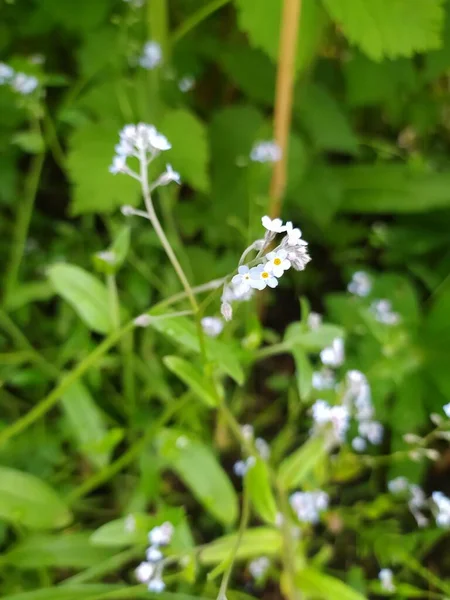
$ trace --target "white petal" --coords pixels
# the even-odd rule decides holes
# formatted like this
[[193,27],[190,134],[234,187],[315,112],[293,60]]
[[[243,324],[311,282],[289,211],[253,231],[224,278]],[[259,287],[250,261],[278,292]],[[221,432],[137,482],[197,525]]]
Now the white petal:
[[245,274],[247,274],[249,271],[249,267],[245,265],[243,265],[238,267],[238,273],[242,275]]
[[243,283],[242,276],[238,274],[234,276],[233,277],[231,281],[231,282],[236,285],[241,285],[239,284]]
[[278,286],[278,279],[274,278],[276,277],[272,277],[267,280],[267,285],[272,288],[274,288]]
[[266,287],[266,284],[264,280],[260,279],[253,279],[249,281],[250,285],[253,289],[262,290]]
[[274,266],[271,272],[272,272],[274,276],[278,278],[282,276],[284,272],[283,268],[279,265],[275,266]]
[[275,259],[277,255],[276,252],[272,251],[268,253],[267,253],[266,257],[269,261]]
[[280,249],[277,253],[278,257],[282,259],[286,258],[287,254],[287,251],[284,249]]
[[286,259],[284,259],[280,266],[285,270],[287,270],[291,267],[291,263],[290,260]]

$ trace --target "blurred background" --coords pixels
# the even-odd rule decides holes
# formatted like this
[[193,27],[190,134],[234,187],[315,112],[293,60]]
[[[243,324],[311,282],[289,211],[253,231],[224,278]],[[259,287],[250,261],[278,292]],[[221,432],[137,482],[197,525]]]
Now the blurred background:
[[[51,267],[70,262],[102,281],[112,274],[97,256],[120,238],[127,248],[113,272],[121,302],[120,324],[181,289],[147,221],[122,216],[120,207],[141,205],[139,186],[131,178],[109,171],[119,131],[126,123],[151,122],[171,141],[172,149],[150,167],[156,177],[168,161],[181,175],[182,185],[160,188],[157,212],[192,284],[197,285],[233,272],[243,249],[261,234],[261,215],[272,213],[294,222],[308,242],[312,261],[303,273],[291,271],[265,301],[262,326],[253,305],[242,307],[242,319],[231,326],[234,347],[246,350],[281,340],[287,327],[300,319],[299,297],[348,336],[349,366],[363,370],[370,380],[376,412],[386,429],[382,454],[407,449],[404,434],[426,435],[432,426],[429,417],[450,400],[450,2],[443,0],[301,0],[294,64],[288,67],[287,89],[292,91],[292,109],[284,112],[275,101],[280,88],[280,39],[287,35],[281,0],[0,0],[0,245],[1,279],[0,338],[0,427],[7,428],[46,397],[62,375],[87,358],[110,329],[78,317],[87,287],[96,298],[104,294],[89,280],[79,280],[79,300],[63,301],[65,284]],[[162,479],[149,454],[142,452],[133,467],[88,484],[89,500],[79,487],[135,443],[145,423],[153,423],[173,399],[162,357],[174,346],[149,332],[102,356],[80,384],[64,393],[61,406],[0,447],[1,464],[33,474],[74,498],[80,531],[90,531],[117,515],[156,504],[188,502],[184,489]],[[390,520],[380,520],[387,505],[380,503],[355,518],[353,533],[343,534],[335,565],[350,570],[353,584],[363,586],[363,572],[376,574],[370,556],[398,559],[403,539],[411,556],[427,547],[427,586],[434,586],[432,575],[449,573],[450,557],[443,532],[420,536],[413,520],[396,515]],[[293,388],[310,395],[312,387],[296,380],[300,357],[272,357],[254,368],[247,390],[232,401],[240,422],[255,422],[270,441],[299,414],[286,409]],[[381,473],[344,484],[356,474],[351,469],[343,475],[342,501],[349,509],[394,476],[405,476],[429,490],[449,491],[450,453],[441,440],[436,446],[441,454],[436,462],[401,460],[383,463]],[[255,143],[279,139],[273,125],[279,115],[290,129],[282,160],[287,185],[273,198],[273,162],[254,160]],[[189,403],[177,417],[175,424],[225,449],[225,468],[229,473],[236,454],[229,450],[220,424],[207,430],[203,413]],[[41,567],[24,577],[20,559],[11,559],[3,596],[58,582],[60,575]],[[0,543],[5,550],[22,535],[21,525],[11,533],[0,482]],[[371,300],[387,299],[395,327],[368,316]],[[347,288],[355,272],[366,272],[371,282],[370,301]],[[217,531],[206,515],[197,513],[200,524],[210,536]],[[290,433],[277,441],[280,455],[287,446]],[[76,393],[78,410],[71,411],[70,393]],[[218,315],[217,298],[207,310]],[[88,567],[80,557],[70,566]],[[335,522],[336,532],[346,529],[342,521]],[[107,556],[89,555],[92,563]]]

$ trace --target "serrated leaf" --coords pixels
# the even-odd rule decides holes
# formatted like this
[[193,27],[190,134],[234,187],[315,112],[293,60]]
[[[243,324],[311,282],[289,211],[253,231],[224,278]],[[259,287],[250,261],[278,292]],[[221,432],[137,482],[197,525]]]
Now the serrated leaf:
[[79,451],[86,456],[91,463],[98,468],[103,468],[108,464],[110,455],[112,449],[100,452],[96,451],[95,447],[106,437],[108,430],[102,413],[96,404],[89,391],[80,381],[73,383],[64,393],[61,398],[61,404],[64,412],[69,422],[73,435],[79,446]]
[[299,486],[307,479],[316,466],[323,458],[327,454],[326,445],[322,437],[312,437],[293,453],[283,460],[279,468],[278,479],[284,489],[289,490]]
[[[274,62],[278,61],[280,31],[282,8],[283,3],[278,0],[266,0],[262,3],[258,0],[235,0],[238,11],[238,21],[240,28],[247,33],[252,45],[263,50],[271,57]],[[296,69],[301,72],[307,68],[316,52],[326,23],[326,16],[320,3],[315,0],[303,0],[301,12],[296,59]]]
[[158,437],[160,455],[165,459],[167,466],[175,472],[195,496],[212,515],[225,524],[231,524],[236,520],[238,509],[236,493],[227,475],[208,446],[187,437],[183,433],[171,430],[167,430],[160,433]]
[[[259,527],[246,530],[243,535],[238,549],[236,555],[237,559],[246,559],[261,556],[276,556],[281,552],[282,544],[282,536],[279,530],[266,527]],[[228,558],[236,545],[237,534],[233,534],[222,537],[216,540],[201,551],[199,556],[202,563],[207,565],[219,563]]]
[[109,333],[113,328],[113,323],[110,315],[107,289],[98,279],[80,267],[73,265],[62,263],[53,265],[47,269],[47,274],[57,293],[65,299],[89,328],[100,333]]
[[365,596],[338,579],[315,570],[310,567],[299,572],[296,578],[299,588],[309,595],[311,595],[315,598],[323,600],[367,600]]
[[0,517],[8,521],[20,524],[31,529],[51,529],[66,526],[71,520],[72,516],[65,502],[58,496],[56,492],[43,481],[33,475],[5,467],[0,467]]
[[167,137],[172,145],[172,149],[165,153],[164,158],[172,165],[175,170],[179,171],[183,180],[190,184],[193,188],[206,193],[210,187],[208,170],[209,156],[209,149],[206,130],[204,124],[192,113],[185,109],[178,109],[166,113],[161,126],[161,130]]
[[199,399],[209,407],[216,407],[218,403],[218,396],[211,384],[202,373],[201,374],[193,364],[177,356],[166,356],[163,360],[166,366],[186,384]]
[[380,0],[369,2],[365,0],[324,0],[324,4],[330,15],[339,25],[349,41],[357,45],[370,57],[375,60],[380,60],[384,57],[393,58],[401,56],[410,56],[415,53],[439,48],[444,18],[444,12],[441,0]]
[[112,551],[93,547],[89,541],[90,533],[86,531],[53,535],[33,535],[18,543],[8,552],[2,556],[2,560],[5,564],[24,569],[32,569],[42,567],[75,568],[88,568],[106,559],[112,555]]
[[251,466],[248,470],[245,477],[245,484],[247,487],[250,499],[255,510],[262,520],[270,524],[276,524],[277,508],[270,481],[270,474],[266,463],[261,459],[257,459],[255,464]]
[[108,170],[114,154],[114,148],[118,141],[118,131],[120,127],[114,120],[95,123],[90,123],[77,127],[69,140],[69,151],[67,157],[67,164],[69,176],[74,186],[73,201],[70,209],[74,215],[89,213],[107,213],[125,204],[136,205],[139,192],[139,184],[129,176],[122,174],[113,175]]

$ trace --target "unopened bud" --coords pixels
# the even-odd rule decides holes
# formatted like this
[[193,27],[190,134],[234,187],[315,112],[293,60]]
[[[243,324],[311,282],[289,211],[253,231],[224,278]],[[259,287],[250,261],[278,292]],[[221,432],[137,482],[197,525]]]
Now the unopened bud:
[[420,462],[422,460],[423,456],[423,452],[415,451],[413,451],[409,453],[409,458],[414,461],[416,462]]
[[443,419],[442,416],[436,413],[432,413],[430,416],[431,421],[436,425],[438,426],[442,423]]
[[408,433],[403,436],[404,441],[409,444],[418,444],[422,442],[422,438],[421,438],[415,434],[409,433]]
[[425,452],[426,457],[430,459],[431,460],[435,461],[439,459],[440,455],[438,451],[434,449],[426,449]]
[[125,205],[121,207],[121,213],[125,216],[132,216],[134,213],[135,212],[133,207],[129,205]]
[[142,314],[140,315],[134,319],[134,324],[139,327],[144,327],[144,328],[149,326],[151,322],[151,318],[150,315],[146,314]]
[[230,321],[232,318],[233,314],[232,305],[227,302],[223,302],[221,306],[221,313],[224,318],[226,321]]

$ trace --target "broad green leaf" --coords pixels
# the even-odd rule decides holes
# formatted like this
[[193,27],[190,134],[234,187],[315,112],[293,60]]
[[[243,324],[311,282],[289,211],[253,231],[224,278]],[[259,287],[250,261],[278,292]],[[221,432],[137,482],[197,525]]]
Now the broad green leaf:
[[96,451],[95,446],[104,439],[108,432],[106,424],[102,413],[96,404],[89,391],[79,380],[71,385],[64,393],[61,398],[61,404],[64,412],[67,417],[74,437],[78,444],[80,453],[85,455],[92,464],[98,468],[102,468],[108,464],[111,450],[100,452]]
[[[252,45],[263,50],[271,57],[274,62],[278,61],[280,31],[281,25],[282,3],[278,0],[266,0],[262,3],[258,0],[235,0],[238,11],[238,23],[241,29],[247,33]],[[318,48],[326,22],[326,16],[320,3],[315,0],[303,0],[300,21],[296,59],[296,70],[303,71],[309,66]]]
[[47,269],[47,274],[57,293],[63,297],[72,307],[78,315],[90,329],[99,333],[108,333],[113,329],[113,325],[110,314],[107,289],[98,279],[88,272],[77,266],[62,263],[53,265]]
[[90,532],[84,532],[67,533],[55,535],[33,535],[20,542],[8,552],[2,556],[2,560],[5,564],[24,569],[32,569],[42,567],[73,568],[88,568],[106,559],[113,554],[110,550],[95,547],[89,542]]
[[110,6],[108,0],[97,0],[93,3],[89,2],[85,3],[64,5],[58,0],[40,0],[40,8],[45,14],[45,18],[51,23],[59,27],[63,27],[71,31],[79,31],[84,32],[97,26],[104,20],[108,12]]
[[295,362],[296,372],[296,378],[298,393],[301,400],[304,401],[308,398],[312,388],[312,382],[313,370],[307,355],[301,348],[296,347],[291,349],[291,352]]
[[332,343],[335,338],[343,337],[343,328],[328,324],[321,325],[316,329],[312,330],[302,323],[297,322],[292,324],[287,328],[285,336],[285,342],[291,347],[295,349],[297,347],[306,351],[318,351],[322,349],[326,346]]
[[296,578],[299,589],[319,600],[367,600],[366,597],[338,579],[315,570],[310,567],[299,572]]
[[378,0],[371,2],[364,0],[323,0],[324,4],[330,15],[337,23],[351,43],[358,45],[369,57],[375,60],[380,60],[384,57],[394,58],[401,56],[410,56],[415,53],[439,48],[441,41],[441,35],[444,19],[444,12],[441,0]]
[[103,252],[94,253],[93,259],[94,265],[98,271],[98,272],[109,275],[117,273],[117,272],[124,263],[129,250],[131,230],[130,226],[126,225],[121,228],[110,246],[106,252],[110,255],[106,259]]
[[39,132],[29,131],[23,131],[15,134],[12,138],[11,142],[16,145],[24,151],[33,154],[37,154],[42,152],[45,146],[43,138]]
[[340,210],[345,212],[378,213],[411,213],[422,212],[450,206],[450,174],[446,172],[423,171],[403,164],[378,164],[374,165],[354,165],[333,168],[333,173],[342,189],[342,198]]
[[324,457],[327,453],[326,446],[322,437],[312,437],[293,453],[282,462],[279,468],[278,479],[281,485],[287,490],[300,486],[309,476],[318,464]]
[[95,600],[110,592],[117,592],[121,589],[125,589],[123,586],[110,584],[102,584],[69,585],[52,587],[53,588],[42,588],[38,590],[3,596],[2,600]]
[[211,383],[194,365],[186,360],[176,356],[166,356],[163,360],[166,366],[184,382],[192,391],[197,397],[209,407],[213,407],[217,406],[218,400],[218,395]]
[[235,84],[239,88],[252,100],[263,103],[265,105],[273,105],[276,71],[273,63],[264,52],[248,47],[232,46],[228,51],[223,54],[221,61],[228,76]]
[[245,481],[252,504],[257,514],[266,522],[272,524],[276,524],[277,508],[270,481],[270,474],[266,463],[261,459],[257,459],[255,464],[248,470],[245,477]]
[[[89,123],[77,127],[69,140],[69,152],[67,158],[68,173],[73,185],[73,198],[71,209],[74,215],[86,213],[101,213],[110,212],[125,204],[135,205],[138,198],[139,184],[130,177],[122,174],[113,175],[108,170],[114,154],[114,148],[118,141],[118,132],[121,125],[112,120],[95,123]],[[130,160],[130,167],[136,166]]]
[[22,525],[31,529],[50,529],[63,527],[71,521],[72,516],[67,506],[50,486],[33,475],[5,467],[0,467],[0,517],[8,521]]
[[[242,560],[262,556],[276,556],[281,552],[282,544],[282,536],[279,530],[266,527],[260,527],[246,530],[243,535],[237,553],[237,558]],[[232,534],[216,540],[210,544],[200,552],[199,558],[202,563],[207,565],[219,563],[229,557],[236,545],[237,538],[237,534]]]
[[[156,330],[170,338],[178,347],[182,346],[187,349],[199,353],[200,350],[197,331],[193,322],[186,318],[180,317],[172,317],[174,318],[155,319],[151,321],[150,326]],[[208,359],[212,361],[239,384],[242,385],[244,378],[244,373],[237,357],[237,350],[221,341],[209,338],[205,340]]]
[[320,150],[337,151],[342,151],[354,154],[358,151],[358,140],[352,129],[348,118],[343,109],[325,87],[310,83],[306,88],[302,86],[297,103],[296,112],[302,126],[308,133],[314,145]]
[[192,113],[183,108],[167,112],[161,125],[161,130],[167,136],[173,148],[165,153],[164,158],[180,173],[181,177],[195,189],[204,192],[208,192],[210,185],[208,172],[209,152],[207,134],[204,124]]
[[232,524],[237,518],[238,506],[236,493],[227,475],[208,446],[187,437],[183,433],[171,430],[167,430],[160,433],[158,437],[160,455],[165,459],[167,466],[175,472],[195,496],[212,515],[225,524]]
[[128,525],[128,521],[129,517],[122,518],[111,521],[103,525],[94,532],[90,537],[90,541],[92,545],[102,547],[123,547],[132,545],[145,544],[148,533],[157,523],[156,518],[142,513],[133,513],[130,520],[133,526]]

